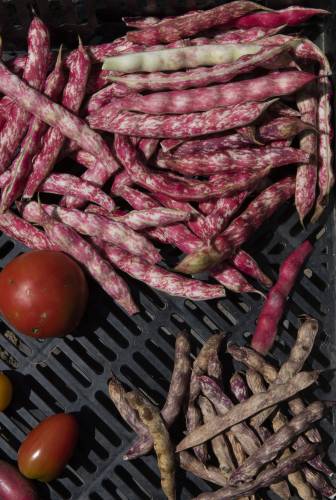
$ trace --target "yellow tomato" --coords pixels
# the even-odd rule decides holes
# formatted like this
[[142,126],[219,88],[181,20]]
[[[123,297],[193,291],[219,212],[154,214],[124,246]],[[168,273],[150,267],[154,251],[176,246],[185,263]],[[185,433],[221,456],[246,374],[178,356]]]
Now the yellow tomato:
[[13,389],[12,384],[10,380],[4,373],[0,373],[0,411],[4,411],[9,405],[12,399],[13,393]]

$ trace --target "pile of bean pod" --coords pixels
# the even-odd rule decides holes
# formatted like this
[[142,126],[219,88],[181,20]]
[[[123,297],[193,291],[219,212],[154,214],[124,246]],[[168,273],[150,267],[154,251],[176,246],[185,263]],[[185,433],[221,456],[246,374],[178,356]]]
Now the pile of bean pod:
[[[319,375],[318,371],[301,371],[313,347],[319,324],[315,319],[307,317],[300,326],[288,359],[279,369],[253,349],[228,343],[226,355],[221,354],[221,345],[225,339],[225,334],[215,334],[208,339],[192,363],[189,336],[185,331],[176,336],[175,363],[167,398],[161,411],[147,399],[145,395],[137,390],[127,392],[114,374],[109,383],[110,396],[121,416],[138,435],[124,455],[124,460],[132,460],[152,451],[154,447],[161,476],[161,488],[169,500],[175,499],[175,471],[177,466],[219,487],[216,491],[208,491],[195,497],[202,500],[247,498],[255,499],[254,493],[265,488],[270,488],[279,498],[290,499],[296,494],[303,499],[312,499],[319,495],[328,498],[335,498],[336,490],[327,478],[333,476],[333,472],[322,460],[321,436],[314,424],[324,417],[335,402],[317,400],[306,403],[301,393],[318,381]],[[185,407],[186,434],[181,442],[175,447],[180,434],[179,429],[174,423]],[[234,372],[230,377],[228,368],[234,360],[242,365],[242,371]]]
[[[326,57],[314,43],[297,35],[279,34],[285,29],[307,21],[313,16],[329,14],[324,10],[296,7],[275,11],[248,0],[237,0],[206,11],[194,11],[174,18],[125,18],[125,24],[132,29],[124,36],[102,45],[81,45],[70,53],[61,48],[56,56],[51,50],[48,29],[39,17],[34,17],[29,28],[27,54],[0,64],[0,205],[0,230],[33,249],[55,249],[65,251],[80,262],[112,298],[131,315],[138,311],[119,269],[155,289],[194,300],[203,300],[224,297],[226,288],[236,292],[262,293],[254,284],[268,287],[272,284],[253,258],[241,248],[251,235],[285,203],[293,198],[302,224],[310,216],[314,222],[321,216],[334,181],[330,140],[330,68]],[[175,269],[169,269],[160,252],[160,243],[171,246],[183,254]],[[208,281],[187,277],[205,270],[209,271]],[[52,193],[58,201],[52,204],[42,193]],[[83,167],[79,175],[75,163]]]

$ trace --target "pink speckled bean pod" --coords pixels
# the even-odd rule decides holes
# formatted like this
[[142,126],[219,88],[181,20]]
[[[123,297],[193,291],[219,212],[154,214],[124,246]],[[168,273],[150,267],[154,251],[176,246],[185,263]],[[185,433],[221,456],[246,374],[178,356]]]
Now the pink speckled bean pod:
[[[41,90],[44,85],[48,67],[49,43],[49,31],[42,21],[35,16],[30,25],[28,35],[28,55],[24,69],[23,78],[28,84],[31,87]],[[10,164],[21,141],[24,136],[29,125],[29,120],[30,116],[28,111],[20,106],[20,102],[17,100],[17,104],[13,104],[10,108],[10,116],[0,133],[0,172],[4,172]],[[7,86],[0,90],[6,95]]]
[[332,88],[328,77],[324,77],[319,80],[319,84],[320,95],[318,105],[318,128],[319,132],[318,145],[318,158],[319,162],[318,175],[318,179],[319,193],[317,199],[315,211],[311,222],[315,222],[319,219],[326,207],[328,202],[330,192],[335,182],[332,160],[331,137],[332,133],[331,122],[332,107],[331,103],[332,95]]
[[278,324],[283,314],[287,298],[292,289],[295,284],[296,279],[305,261],[314,248],[307,239],[293,251],[282,263],[279,272],[279,277],[277,282],[270,291],[257,320],[257,324],[251,343],[253,349],[265,355],[272,348],[277,332]]
[[39,191],[63,195],[69,194],[69,195],[98,204],[109,211],[113,211],[115,207],[115,204],[111,197],[105,193],[98,187],[88,182],[69,174],[52,174],[39,186]]
[[198,218],[195,222],[194,226],[198,226],[193,228],[197,235],[201,237],[202,240],[209,241],[216,236],[227,227],[228,224],[234,215],[244,202],[249,193],[247,190],[232,196],[220,198],[216,200],[209,215],[203,218]]
[[139,150],[142,152],[146,160],[150,159],[154,154],[158,146],[159,142],[159,140],[150,138],[145,138],[141,139],[138,145]]
[[148,115],[125,111],[111,117],[107,114],[103,116],[98,116],[102,109],[94,116],[88,116],[88,123],[94,128],[120,134],[134,136],[158,138],[164,137],[169,138],[178,138],[191,137],[219,132],[243,126],[255,121],[274,101],[268,101],[263,103],[251,102],[227,108],[223,108],[213,109],[205,112],[176,115]]
[[168,196],[161,193],[152,193],[153,198],[159,201],[163,206],[176,209],[181,210],[192,215],[192,216],[187,222],[188,226],[194,234],[200,237],[199,230],[200,224],[199,220],[203,218],[201,214],[189,203],[178,200],[173,199]]
[[[42,145],[41,141],[48,127],[45,123],[34,117],[31,120],[27,134],[22,144],[20,153],[14,161],[11,167],[11,176],[7,183],[4,187],[1,196],[1,200],[0,211],[3,212],[12,205],[17,198],[23,193],[26,181],[32,167],[33,156],[38,153]],[[61,50],[54,69],[50,74],[46,81],[44,92],[50,99],[56,101],[63,89],[65,81],[61,58]]]
[[111,174],[116,168],[116,163],[109,148],[101,136],[92,130],[85,122],[62,106],[49,100],[46,96],[27,85],[15,75],[10,72],[2,62],[0,62],[0,91],[16,100],[20,106],[52,127],[60,128],[64,136],[78,143],[81,148],[99,158]]
[[[71,157],[88,169],[81,175],[81,179],[96,186],[101,187],[108,181],[111,176],[111,169],[115,170],[119,170],[119,165],[113,157],[111,157],[109,170],[101,161],[96,159],[92,154],[82,150],[78,150],[71,154]],[[61,200],[60,204],[69,208],[81,208],[84,203],[83,199],[68,195]]]
[[254,27],[275,28],[282,26],[295,26],[305,22],[315,15],[328,14],[329,12],[325,10],[308,8],[296,6],[292,6],[287,8],[279,10],[275,12],[261,12],[248,14],[240,18],[233,21],[232,25],[237,28],[246,29]]
[[148,27],[138,31],[127,32],[127,40],[148,46],[158,43],[167,43],[175,41],[185,37],[197,34],[197,33],[229,22],[242,16],[247,13],[258,9],[262,10],[264,7],[253,2],[240,0],[222,5],[206,11],[197,11],[160,22],[156,25]]
[[271,41],[277,36],[268,38],[270,45],[266,45],[256,54],[242,57],[234,63],[216,65],[209,68],[208,67],[192,69],[187,72],[177,72],[168,74],[163,72],[156,72],[148,74],[135,74],[119,76],[110,76],[111,80],[124,83],[134,90],[140,91],[145,90],[155,91],[168,89],[177,90],[186,89],[192,87],[205,87],[213,83],[223,83],[228,81],[239,75],[249,72],[262,65],[267,61],[272,61],[276,56],[293,48],[298,44],[298,40],[291,38],[285,43],[278,42],[276,46],[272,46]]
[[93,94],[97,93],[103,89],[109,84],[109,80],[107,78],[109,72],[105,70],[102,70],[100,66],[96,65],[92,67],[90,74],[88,78],[86,89],[86,95],[90,97]]
[[228,172],[234,173],[243,169],[250,171],[255,169],[264,168],[268,165],[273,168],[296,163],[308,163],[310,160],[310,154],[302,150],[288,147],[286,148],[264,147],[260,148],[253,148],[226,150],[221,152],[188,154],[183,156],[176,154],[159,153],[157,161],[158,166],[176,171],[186,175],[209,175]]
[[[79,233],[98,238],[104,241],[112,243],[134,255],[142,256],[144,259],[153,264],[159,262],[161,258],[160,254],[156,248],[142,235],[136,232],[128,226],[95,213],[84,212],[74,209],[66,209],[51,205],[46,208],[47,213],[73,228]],[[37,202],[30,202],[24,209],[23,216],[32,222],[38,222],[40,213],[40,208]]]
[[35,210],[34,217],[35,221],[46,229],[44,234],[26,221],[15,216],[8,211],[0,216],[3,225],[7,224],[8,226],[16,224],[23,234],[27,231],[26,241],[34,242],[35,249],[40,244],[41,249],[45,249],[47,243],[50,248],[64,251],[83,264],[89,272],[109,295],[122,307],[130,314],[134,314],[138,312],[138,308],[134,303],[127,286],[123,279],[115,273],[114,269],[108,262],[104,260],[91,244],[78,235],[76,231],[62,223],[54,220],[50,217],[38,206],[39,213]]
[[219,235],[214,240],[212,247],[204,247],[192,255],[188,255],[180,262],[176,268],[177,271],[189,274],[200,272],[212,267],[218,263],[227,259],[249,238],[251,234],[285,202],[294,195],[295,189],[295,180],[291,177],[287,177],[275,183],[260,193],[236,219]]
[[[49,128],[44,140],[42,149],[34,159],[33,169],[27,183],[24,193],[24,198],[28,199],[32,198],[39,186],[47,176],[53,167],[65,142],[65,137],[62,133],[60,128]],[[85,94],[86,84],[90,70],[90,59],[81,44],[75,54],[75,58],[70,66],[69,78],[64,89],[62,100],[62,106],[75,113],[78,112]]]
[[310,130],[314,128],[311,124],[305,122],[296,117],[282,116],[273,119],[262,125],[259,128],[256,132],[256,136],[259,141],[266,142],[284,140],[291,139],[300,133],[306,130]]
[[120,110],[128,110],[152,114],[179,114],[210,110],[219,107],[228,107],[252,101],[263,101],[273,97],[292,94],[316,78],[314,74],[296,71],[286,71],[282,72],[272,72],[264,76],[236,82],[202,88],[161,92],[144,95],[136,94],[129,94],[122,98],[112,98],[110,103],[100,109],[100,117],[107,113],[116,112]]
[[171,295],[185,297],[191,300],[208,300],[223,297],[225,294],[224,288],[219,285],[213,285],[194,279],[189,279],[157,266],[150,265],[143,259],[130,254],[124,250],[116,247],[112,245],[104,244],[103,248],[111,262],[123,271],[153,288],[163,291]]
[[227,263],[223,263],[211,273],[212,277],[226,288],[236,293],[256,293],[260,295],[264,295],[260,291],[254,288],[244,277],[239,271]]
[[246,139],[238,133],[228,132],[217,136],[204,138],[205,139],[193,139],[186,141],[175,139],[166,139],[161,142],[161,147],[164,153],[176,148],[177,148],[175,152],[182,155],[187,154],[191,154],[199,152],[213,152],[220,151],[224,149],[238,149],[246,147],[250,145],[251,141]]
[[260,283],[269,289],[272,285],[272,280],[267,276],[263,272],[260,268],[256,261],[248,254],[244,250],[239,250],[232,259],[234,266],[246,275],[255,279]]
[[173,198],[184,200],[198,200],[213,196],[223,195],[238,191],[242,191],[256,184],[258,180],[267,174],[270,170],[269,166],[265,169],[261,169],[255,174],[245,174],[237,175],[233,182],[228,182],[227,178],[215,176],[208,183],[195,181],[190,184],[176,178],[168,177],[167,174],[156,174],[151,172],[148,168],[143,165],[137,157],[135,148],[131,144],[126,136],[115,135],[115,150],[118,157],[132,178],[135,183],[137,183],[151,191],[164,193]]
[[135,211],[131,211],[124,215],[118,216],[114,216],[113,213],[109,215],[114,220],[124,224],[136,231],[140,231],[149,227],[160,227],[182,221],[186,221],[189,217],[188,213],[180,210],[161,207],[153,208],[145,210]]
[[112,99],[119,98],[123,98],[129,94],[133,92],[131,89],[124,84],[115,82],[102,89],[95,93],[89,98],[84,107],[82,111],[83,115],[89,113],[93,113],[109,103]]
[[27,221],[16,215],[8,209],[5,213],[0,215],[0,230],[2,231],[10,237],[18,241],[29,248],[39,250],[55,250],[59,249],[56,245],[51,243],[47,238],[46,234]]
[[[199,249],[203,242],[196,236],[183,224],[173,224],[166,227],[159,227],[148,230],[146,234],[152,238],[161,242],[161,243],[173,245],[185,253],[191,253]],[[121,178],[121,182],[117,182],[116,188],[113,192],[118,195],[123,197],[131,206],[137,210],[149,209],[156,207],[160,207],[160,203],[158,202],[150,196],[126,185],[122,186],[125,175],[119,174],[116,178],[113,187],[114,188],[117,178]],[[127,174],[125,178],[129,178]]]
[[[317,173],[317,137],[315,131],[308,131],[300,138],[300,146],[302,150],[307,152],[312,156],[312,160],[307,164],[300,165],[297,170],[296,179],[295,205],[302,225],[304,219],[314,206],[316,193]],[[302,91],[298,98],[297,104],[302,116],[302,121],[309,123],[312,127],[316,127],[317,123],[317,112],[318,104],[317,99],[314,95],[316,91],[316,85],[311,84],[310,91]]]
[[85,209],[91,213],[99,214],[114,221],[121,223],[129,227],[135,231],[139,231],[147,229],[147,228],[164,226],[176,223],[176,222],[185,221],[190,217],[189,213],[181,210],[161,207],[157,207],[140,210],[134,210],[127,212],[120,210],[116,210],[112,212],[106,212],[103,208],[96,205],[91,205]]
[[44,224],[44,228],[49,239],[64,251],[83,264],[91,275],[112,298],[131,315],[138,312],[138,308],[134,303],[127,286],[123,279],[116,274],[112,266],[105,260],[100,255],[91,244],[84,239],[73,229],[61,223],[48,218]]

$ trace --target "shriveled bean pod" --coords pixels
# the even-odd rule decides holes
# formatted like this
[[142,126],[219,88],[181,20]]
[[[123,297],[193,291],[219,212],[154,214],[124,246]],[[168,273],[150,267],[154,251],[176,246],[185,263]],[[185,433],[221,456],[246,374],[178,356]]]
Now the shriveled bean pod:
[[286,384],[274,386],[264,393],[253,395],[247,400],[232,408],[223,416],[219,416],[215,418],[208,424],[203,425],[185,437],[177,446],[176,451],[182,451],[191,447],[203,443],[234,425],[238,424],[262,410],[274,405],[281,401],[289,399],[299,392],[310,386],[317,381],[319,374],[316,370],[309,372],[301,372],[294,377]]
[[[214,454],[218,462],[219,466],[221,470],[228,471],[232,469],[232,462],[231,462],[227,446],[223,435],[219,435],[211,440],[211,446]],[[210,421],[216,414],[216,413],[212,404],[208,399],[203,396],[198,396],[198,404],[202,413],[203,419],[205,423]]]
[[[161,411],[161,415],[165,423],[168,428],[172,425],[180,412],[185,398],[187,394],[191,371],[190,352],[190,345],[188,335],[182,331],[177,334],[175,346],[175,357],[174,366],[169,389],[164,406]],[[153,446],[153,439],[145,428],[145,432],[137,432],[141,435],[136,439],[123,457],[124,460],[131,460],[149,452]]]
[[[252,349],[245,347],[241,347],[234,344],[229,344],[227,350],[234,359],[243,363],[250,368],[261,374],[270,385],[277,380],[278,370],[265,360],[264,357]],[[298,415],[305,409],[305,405],[301,399],[297,397],[292,400],[290,400],[288,404],[293,415]],[[316,456],[311,464],[313,467],[329,476],[333,476],[333,472],[327,465],[323,463],[320,457]],[[313,427],[305,433],[310,442],[320,443],[322,440],[318,429]],[[259,420],[261,418],[257,414],[254,418]],[[260,420],[264,421],[264,417]]]
[[268,438],[256,452],[246,459],[245,463],[232,473],[230,479],[230,484],[234,484],[251,480],[264,465],[275,459],[279,452],[288,446],[297,436],[303,432],[313,423],[319,420],[323,417],[326,407],[324,403],[319,401],[315,401],[308,406],[303,413],[293,418],[288,424],[284,426],[277,432]]
[[227,474],[222,470],[210,465],[206,466],[200,461],[187,451],[182,451],[184,452],[179,453],[179,464],[181,468],[205,480],[213,483],[218,485],[225,486],[227,483]]
[[285,477],[292,472],[298,469],[300,465],[316,455],[318,451],[317,445],[307,444],[287,458],[280,460],[276,467],[266,469],[258,475],[255,480],[238,486],[225,486],[213,493],[204,493],[196,497],[195,500],[231,500],[236,499],[244,495],[254,493],[259,489],[267,487]]
[[147,428],[141,421],[138,416],[136,412],[128,402],[126,397],[127,393],[121,383],[118,379],[115,374],[112,373],[108,385],[109,396],[116,407],[119,413],[123,419],[133,430],[139,434],[143,434],[147,432]]
[[[221,389],[215,381],[206,376],[200,376],[199,380],[202,392],[213,404],[218,414],[223,417],[235,406],[230,399]],[[231,431],[239,442],[240,442],[245,452],[249,455],[255,452],[258,448],[260,444],[260,440],[252,430],[248,426],[246,423],[242,422],[235,425],[231,428]]]
[[[315,498],[314,492],[310,485],[306,481],[300,470],[298,470],[288,475],[288,480],[295,488],[301,498],[309,500]],[[246,378],[247,382],[250,388],[253,393],[258,393],[266,391],[266,387],[262,377],[257,371],[250,369],[247,371]],[[278,432],[283,426],[287,425],[288,419],[278,410],[271,420],[272,426],[274,432]],[[289,458],[293,452],[288,448],[281,453],[281,458]],[[264,412],[262,412],[251,419],[253,420]],[[300,438],[294,443],[293,447],[296,449],[296,444]],[[304,439],[300,446],[305,445]],[[315,457],[311,460],[315,460],[318,457]],[[259,430],[261,427],[257,427]]]
[[175,464],[173,447],[168,432],[160,415],[159,410],[155,407],[146,399],[137,392],[129,392],[127,396],[128,401],[133,408],[138,412],[140,418],[147,428],[152,437],[157,458],[161,477],[161,486],[163,491],[169,500],[175,500],[176,496],[175,489]]

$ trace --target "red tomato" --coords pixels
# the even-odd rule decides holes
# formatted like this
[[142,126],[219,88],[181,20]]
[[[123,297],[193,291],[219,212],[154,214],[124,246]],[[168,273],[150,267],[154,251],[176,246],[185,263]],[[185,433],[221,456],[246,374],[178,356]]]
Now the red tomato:
[[70,414],[61,413],[52,416],[45,419],[34,429],[30,432],[19,448],[18,457],[18,466],[21,473],[28,478],[48,482],[58,477],[62,472],[72,455],[78,439],[78,425],[76,419]]
[[19,256],[9,263],[0,274],[0,312],[9,323],[21,333],[38,338],[43,338],[67,335],[78,325],[86,307],[88,296],[88,289],[86,279],[82,270],[73,259],[61,252],[49,251],[34,251]]

